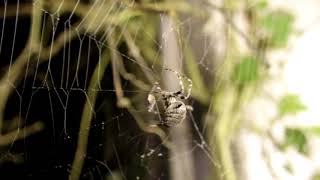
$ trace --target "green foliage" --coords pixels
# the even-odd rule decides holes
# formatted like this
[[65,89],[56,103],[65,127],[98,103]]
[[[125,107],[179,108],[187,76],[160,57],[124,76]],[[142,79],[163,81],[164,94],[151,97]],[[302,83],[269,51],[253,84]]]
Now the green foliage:
[[320,180],[320,172],[319,172],[315,174],[314,174],[312,178],[312,180]]
[[268,1],[266,0],[262,0],[258,2],[255,6],[257,9],[265,9],[268,5]]
[[119,24],[124,25],[128,23],[128,21],[133,20],[133,19],[144,15],[141,11],[139,11],[127,9],[127,10],[119,12],[121,13],[117,13],[116,12],[115,17],[117,17],[117,19],[115,19],[115,23],[116,22]]
[[287,162],[284,166],[285,170],[290,173],[293,173],[293,169],[291,164]]
[[144,7],[146,8],[155,10],[159,12],[166,11],[175,11],[189,13],[193,11],[194,11],[194,7],[192,7],[189,3],[182,1],[163,1],[165,2],[161,2],[153,3],[155,2],[149,3],[144,3]]
[[258,61],[254,57],[248,56],[249,57],[244,57],[239,64],[236,65],[233,74],[233,78],[232,78],[237,85],[240,86],[245,86],[251,83],[256,82],[259,78],[259,65]]
[[275,48],[280,48],[286,45],[289,38],[290,33],[292,32],[293,26],[293,20],[294,20],[293,16],[285,12],[281,11],[276,11],[274,12],[270,12],[265,15],[260,19],[259,24],[261,27],[262,32],[266,33],[266,39],[268,47]]
[[310,128],[306,128],[305,127],[304,132],[309,134],[312,135],[319,136],[320,138],[320,127],[308,127]]
[[283,143],[283,148],[292,147],[296,148],[298,152],[305,154],[308,152],[306,144],[307,144],[307,138],[305,134],[302,130],[298,129],[288,128],[285,130],[286,140],[284,145]]
[[280,116],[288,115],[293,114],[300,113],[298,112],[305,111],[307,108],[301,101],[299,97],[299,96],[292,94],[288,94],[281,99],[279,104],[278,107],[279,112]]

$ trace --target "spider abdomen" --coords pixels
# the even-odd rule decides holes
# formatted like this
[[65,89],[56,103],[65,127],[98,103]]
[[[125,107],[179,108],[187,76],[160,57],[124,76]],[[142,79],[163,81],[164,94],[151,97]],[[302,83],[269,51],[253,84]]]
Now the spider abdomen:
[[181,101],[173,101],[175,102],[170,102],[165,109],[164,116],[164,117],[162,120],[161,124],[171,127],[171,126],[175,126],[182,122],[186,117],[187,109],[185,104]]
[[[181,75],[176,71],[172,70],[168,68],[163,69],[175,73],[179,81],[180,90],[171,92],[172,91],[166,91],[161,88],[158,81],[155,82],[153,87],[148,95],[148,100],[149,104],[148,108],[148,112],[152,112],[155,114],[160,114],[160,124],[168,127],[175,126],[182,122],[186,117],[187,111],[192,111],[193,109],[191,105],[187,105],[182,101],[187,99],[190,97],[192,88],[192,80],[183,75]],[[182,79],[185,79],[189,84],[187,94],[183,93],[185,92],[184,84]],[[159,107],[157,104],[158,100],[162,103]]]

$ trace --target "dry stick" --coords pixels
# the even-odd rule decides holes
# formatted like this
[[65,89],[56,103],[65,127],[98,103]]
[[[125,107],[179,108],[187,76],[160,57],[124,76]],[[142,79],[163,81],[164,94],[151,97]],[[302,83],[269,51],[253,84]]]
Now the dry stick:
[[74,159],[72,166],[71,172],[69,176],[69,180],[76,180],[80,179],[81,171],[83,167],[85,156],[86,158],[86,153],[90,128],[91,120],[92,122],[93,112],[94,108],[98,91],[94,90],[99,88],[99,84],[103,77],[105,69],[106,69],[108,65],[110,60],[109,55],[109,51],[105,50],[102,55],[101,58],[100,62],[96,65],[93,75],[92,75],[88,89],[89,89],[86,102],[85,103],[82,115],[77,146],[77,147]]

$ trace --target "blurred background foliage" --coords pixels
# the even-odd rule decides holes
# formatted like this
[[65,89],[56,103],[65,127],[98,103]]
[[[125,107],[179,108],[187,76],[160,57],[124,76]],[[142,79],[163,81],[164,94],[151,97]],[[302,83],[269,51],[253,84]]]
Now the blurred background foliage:
[[[4,1],[1,5],[1,34],[1,77],[0,85],[1,101],[0,173],[2,177],[10,177],[14,179],[39,179],[43,178],[62,179],[180,179],[174,177],[170,166],[171,160],[178,157],[170,157],[170,149],[177,145],[171,141],[171,130],[160,126],[154,126],[158,119],[147,111],[147,96],[155,81],[162,81],[161,73],[166,64],[163,58],[161,39],[166,39],[166,34],[161,31],[164,17],[170,19],[174,24],[171,30],[177,38],[181,60],[179,70],[193,81],[192,98],[190,102],[194,110],[186,120],[190,129],[189,134],[185,138],[192,142],[198,142],[203,154],[189,153],[185,154],[195,159],[194,167],[194,179],[246,179],[239,174],[241,167],[235,161],[242,157],[233,152],[242,151],[233,147],[238,142],[237,138],[245,124],[251,124],[246,119],[243,112],[247,105],[260,94],[263,84],[270,79],[268,72],[269,68],[268,53],[285,48],[293,32],[294,16],[285,10],[271,8],[266,0],[221,1],[218,6],[213,2],[176,0],[172,1],[130,0],[104,1],[69,1],[37,0],[32,2],[19,0],[14,2]],[[282,143],[274,142],[283,151],[292,146],[301,154],[308,154],[308,138],[310,134],[319,136],[320,128],[301,128],[287,127],[285,131],[285,139]],[[277,114],[275,121],[306,111],[307,107],[301,101],[298,95],[288,93],[275,103]],[[222,48],[222,52],[213,48],[203,49],[191,38],[198,37],[213,41],[210,37],[216,33],[213,21],[222,27],[222,36],[218,36],[223,43],[212,42],[213,46]],[[149,157],[147,151],[155,150],[147,147],[157,147],[159,158]],[[241,13],[243,22],[234,21]],[[207,49],[209,56],[203,55]],[[246,29],[240,28],[245,23]],[[223,21],[217,21],[221,16]]]

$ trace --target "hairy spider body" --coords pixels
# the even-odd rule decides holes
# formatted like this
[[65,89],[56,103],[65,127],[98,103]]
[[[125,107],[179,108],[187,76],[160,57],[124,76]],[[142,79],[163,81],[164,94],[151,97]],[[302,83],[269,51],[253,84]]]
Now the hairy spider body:
[[181,101],[180,101],[173,97],[170,97],[163,102],[165,102],[164,111],[164,118],[162,118],[160,122],[162,125],[169,126],[175,126],[182,122],[186,117],[187,109],[185,104]]
[[[153,95],[157,95],[160,96],[159,98],[162,103],[162,107],[163,111],[159,114],[161,115],[160,124],[169,127],[175,126],[179,124],[186,118],[187,110],[193,110],[192,106],[186,105],[183,101],[183,100],[188,99],[191,93],[192,85],[192,81],[188,78],[184,76],[182,76],[177,72],[173,70],[166,68],[164,69],[173,72],[177,75],[179,82],[180,86],[180,90],[175,92],[170,92],[162,90],[158,82],[155,82],[155,83],[150,93],[149,92],[148,100],[150,104],[149,107],[149,112],[154,112],[152,113],[158,114],[159,109],[155,110],[157,98]],[[184,96],[184,87],[182,79],[182,77],[186,79],[189,83],[188,95]]]

